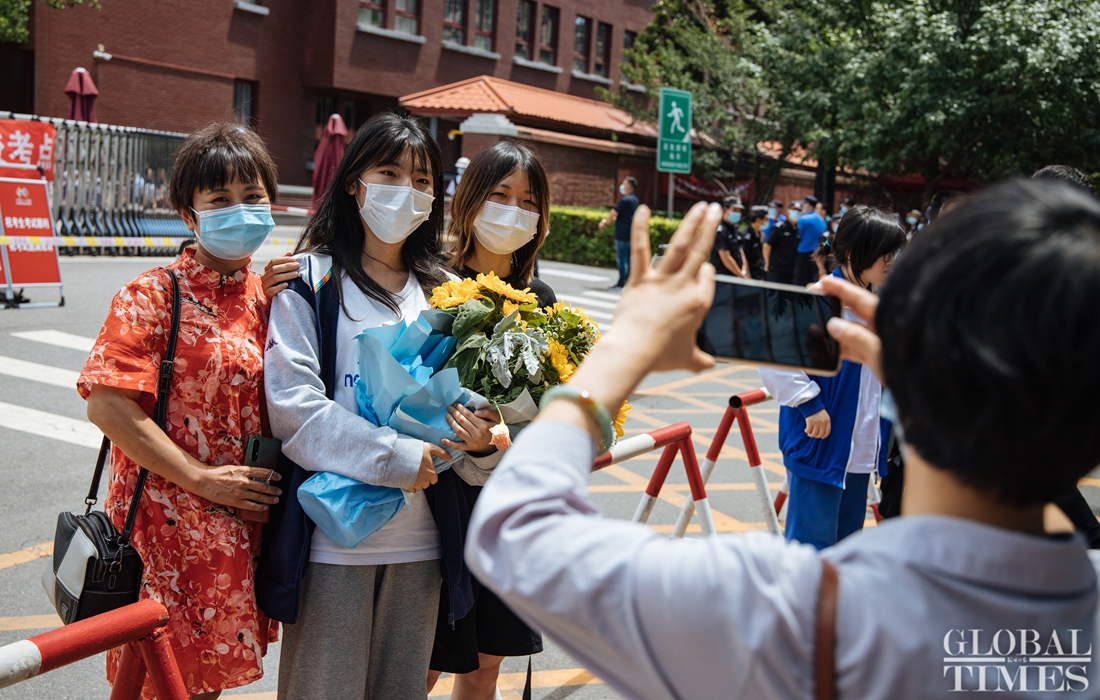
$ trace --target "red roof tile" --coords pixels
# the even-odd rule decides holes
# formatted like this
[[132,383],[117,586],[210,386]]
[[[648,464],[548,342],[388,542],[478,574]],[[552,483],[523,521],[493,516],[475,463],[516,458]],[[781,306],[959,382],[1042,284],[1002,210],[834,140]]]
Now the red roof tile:
[[480,76],[474,78],[402,97],[399,101],[402,107],[419,114],[443,114],[466,115],[477,113],[493,113],[573,124],[594,129],[656,137],[656,129],[648,123],[634,121],[629,114],[606,103],[504,80],[490,76]]

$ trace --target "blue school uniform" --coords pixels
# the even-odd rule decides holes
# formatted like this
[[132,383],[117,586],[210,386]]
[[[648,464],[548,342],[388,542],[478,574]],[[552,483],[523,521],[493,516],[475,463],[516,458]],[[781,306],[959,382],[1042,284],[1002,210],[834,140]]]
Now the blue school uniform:
[[[813,376],[801,372],[761,368],[760,374],[764,384],[781,405],[779,420],[779,444],[791,486],[786,537],[821,547],[832,544],[862,527],[868,474],[874,469],[885,476],[889,422],[877,416],[881,387],[872,373],[860,364],[844,361],[840,372],[833,377]],[[831,429],[829,436],[823,439],[809,437],[806,433],[806,419],[824,409],[830,417]],[[858,443],[852,445],[858,429]]]

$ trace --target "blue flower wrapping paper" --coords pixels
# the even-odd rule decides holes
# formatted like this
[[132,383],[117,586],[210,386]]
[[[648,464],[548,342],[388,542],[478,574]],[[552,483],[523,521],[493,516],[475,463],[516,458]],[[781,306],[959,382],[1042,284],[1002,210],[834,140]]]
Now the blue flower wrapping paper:
[[[360,415],[376,425],[390,427],[399,433],[441,446],[441,439],[458,440],[446,420],[448,407],[457,402],[473,409],[488,404],[484,397],[460,386],[457,369],[442,369],[455,349],[455,338],[449,334],[454,317],[438,310],[424,310],[415,321],[367,329],[356,336],[359,373],[355,388]],[[330,539],[347,548],[354,548],[368,536],[385,526],[409,501],[411,494],[396,488],[364,483],[348,477],[320,471],[305,481],[298,490],[298,497],[304,511]],[[436,471],[443,471],[464,458],[464,452],[448,449],[449,460],[436,459]]]

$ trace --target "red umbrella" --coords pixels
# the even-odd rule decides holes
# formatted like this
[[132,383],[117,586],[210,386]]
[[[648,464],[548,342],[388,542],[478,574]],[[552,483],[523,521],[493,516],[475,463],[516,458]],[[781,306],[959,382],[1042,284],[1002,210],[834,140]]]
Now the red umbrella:
[[343,120],[339,114],[332,114],[329,119],[324,130],[314,156],[314,167],[312,180],[313,192],[312,204],[316,209],[343,155],[345,148],[345,140],[348,132]]
[[78,66],[71,74],[65,89],[71,100],[71,105],[69,118],[78,121],[97,122],[94,104],[98,91],[86,69]]

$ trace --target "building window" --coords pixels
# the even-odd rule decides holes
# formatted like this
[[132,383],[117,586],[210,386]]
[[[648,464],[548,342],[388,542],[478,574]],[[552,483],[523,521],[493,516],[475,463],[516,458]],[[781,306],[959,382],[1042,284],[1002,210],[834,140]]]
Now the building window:
[[637,32],[626,30],[628,31],[624,31],[623,40],[623,49],[628,50],[632,48],[636,40],[637,36]]
[[233,109],[235,122],[250,127],[254,127],[256,123],[256,91],[254,82],[238,80],[234,82]]
[[466,0],[445,0],[444,7],[444,19],[443,40],[459,44],[464,44],[463,13],[463,6]]
[[534,53],[532,46],[534,36],[535,2],[531,0],[519,0],[517,10],[515,53],[517,57],[533,61]]
[[413,35],[418,35],[418,0],[396,0],[394,30]]
[[603,23],[599,23],[597,29],[593,72],[597,75],[605,78],[609,76],[610,53],[610,45],[612,29],[611,25]]
[[575,29],[573,66],[574,70],[584,73],[589,72],[588,63],[591,32],[592,20],[578,15],[575,20]]
[[358,23],[371,26],[382,28],[384,27],[384,9],[381,0],[360,0],[359,9]]
[[475,31],[475,47],[488,51],[493,51],[493,19],[495,7],[495,0],[476,0]]
[[540,28],[538,60],[543,63],[556,66],[556,53],[560,13],[559,9],[543,5]]

